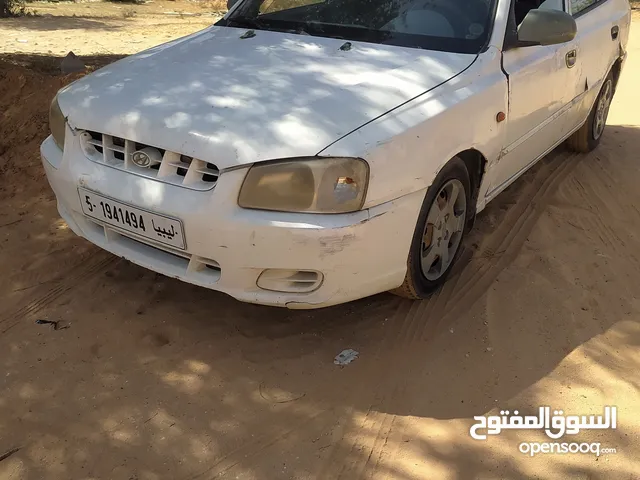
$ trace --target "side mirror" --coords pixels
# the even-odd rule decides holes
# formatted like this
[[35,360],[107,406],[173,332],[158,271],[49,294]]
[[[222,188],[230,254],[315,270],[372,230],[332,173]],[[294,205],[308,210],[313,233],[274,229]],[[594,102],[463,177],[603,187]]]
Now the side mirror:
[[227,0],[227,9],[229,10],[240,0]]
[[529,45],[554,45],[569,42],[575,38],[577,31],[577,26],[573,17],[567,13],[557,10],[532,9],[527,14],[521,23],[518,28],[518,43],[524,46]]

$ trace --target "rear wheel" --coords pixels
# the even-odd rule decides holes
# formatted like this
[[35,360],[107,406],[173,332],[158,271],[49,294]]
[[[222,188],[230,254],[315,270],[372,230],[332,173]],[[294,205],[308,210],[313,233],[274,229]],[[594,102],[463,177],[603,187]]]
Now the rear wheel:
[[438,287],[443,284],[457,257],[465,232],[467,217],[470,211],[470,178],[464,162],[455,156],[441,171],[427,191],[415,230],[408,258],[406,277],[402,285],[391,292],[402,296],[414,299],[425,298]]
[[587,120],[584,125],[571,136],[567,141],[568,147],[575,151],[586,153],[591,151],[598,146],[604,132],[610,106],[613,98],[614,90],[614,81],[613,76],[610,72],[604,82],[594,104]]

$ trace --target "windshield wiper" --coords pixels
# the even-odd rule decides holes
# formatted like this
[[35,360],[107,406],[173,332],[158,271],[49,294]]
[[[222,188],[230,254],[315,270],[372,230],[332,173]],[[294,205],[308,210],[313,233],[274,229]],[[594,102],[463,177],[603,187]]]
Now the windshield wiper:
[[265,24],[260,20],[254,18],[244,17],[240,17],[234,18],[232,17],[226,21],[226,26],[235,27],[247,28],[254,29],[265,29]]
[[320,35],[325,32],[321,25],[314,23],[304,22],[304,23],[284,21],[279,19],[264,19],[245,17],[233,17],[226,20],[225,26],[247,28],[257,30],[282,31],[299,34],[314,35]]
[[[325,36],[332,37],[332,35],[327,35],[325,27],[321,23],[313,22],[306,22],[297,25],[288,31],[298,34],[314,36]],[[342,38],[340,37],[334,37],[337,38]]]

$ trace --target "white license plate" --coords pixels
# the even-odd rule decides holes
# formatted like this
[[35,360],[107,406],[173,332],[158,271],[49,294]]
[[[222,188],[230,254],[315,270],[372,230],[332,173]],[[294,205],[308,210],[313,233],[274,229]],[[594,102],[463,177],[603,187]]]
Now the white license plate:
[[180,220],[131,206],[82,188],[78,188],[83,212],[86,216],[96,219],[101,222],[135,234],[148,239],[180,249],[185,249],[184,237],[182,224]]

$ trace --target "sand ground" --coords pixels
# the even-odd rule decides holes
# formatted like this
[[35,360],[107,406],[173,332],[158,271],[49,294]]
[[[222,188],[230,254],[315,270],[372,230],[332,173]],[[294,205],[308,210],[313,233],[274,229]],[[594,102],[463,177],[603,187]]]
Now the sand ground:
[[[411,302],[385,294],[325,310],[298,312],[242,304],[224,295],[165,278],[114,257],[75,237],[60,219],[39,161],[38,145],[47,134],[47,105],[56,90],[71,79],[57,75],[46,55],[61,55],[71,48],[98,63],[207,26],[211,17],[141,13],[131,18],[100,16],[100,6],[88,4],[92,17],[69,16],[79,6],[66,5],[65,16],[0,20],[0,179],[0,454],[20,449],[0,462],[0,480],[69,479],[177,480],[223,478],[254,479],[600,479],[640,479],[640,98],[640,26],[634,21],[629,56],[601,146],[590,155],[575,155],[559,148],[533,168],[484,211],[467,243],[463,261],[447,285],[428,301]],[[544,433],[512,430],[479,442],[468,434],[474,416],[510,409],[528,413],[545,404],[575,414],[601,414],[604,405],[618,406],[618,429],[581,432],[574,440],[616,448],[618,453],[600,456],[546,454],[531,458],[517,451],[519,442],[545,441]],[[347,347],[360,351],[359,359],[343,369],[333,364],[333,356]],[[155,2],[158,12],[201,9],[184,2]],[[150,22],[168,30],[138,37],[137,28]],[[35,323],[38,318],[59,321],[59,330]]]
[[36,12],[37,16],[0,20],[0,53],[23,53],[62,56],[71,51],[78,55],[110,55],[130,54],[207,27],[221,17],[225,2],[220,0],[202,1],[184,1],[156,0],[140,5],[117,2],[93,2],[27,3],[27,11]]

